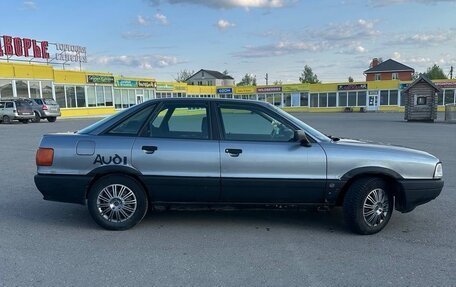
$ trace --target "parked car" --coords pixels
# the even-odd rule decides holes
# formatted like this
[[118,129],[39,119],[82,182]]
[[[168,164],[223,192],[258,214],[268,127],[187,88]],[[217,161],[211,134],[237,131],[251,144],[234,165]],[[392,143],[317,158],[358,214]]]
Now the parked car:
[[107,118],[75,133],[44,135],[36,155],[37,171],[34,182],[46,200],[86,204],[94,221],[106,229],[119,230],[130,228],[140,222],[151,205],[172,207],[180,204],[200,206],[273,206],[280,207],[319,206],[327,208],[342,205],[348,226],[359,234],[374,234],[385,227],[395,209],[401,212],[410,212],[417,206],[436,198],[443,188],[442,165],[439,159],[425,152],[406,148],[328,137],[278,108],[263,102],[221,99],[169,98],[148,101]]
[[53,99],[47,98],[34,98],[28,100],[31,104],[33,108],[34,117],[33,122],[36,123],[40,122],[41,119],[46,119],[50,122],[55,122],[57,118],[61,116],[60,107],[57,102]]
[[34,118],[32,108],[30,104],[26,101],[22,99],[18,98],[14,98],[10,99],[0,98],[0,121],[4,124],[10,124],[13,120],[17,120],[23,123],[27,123]]

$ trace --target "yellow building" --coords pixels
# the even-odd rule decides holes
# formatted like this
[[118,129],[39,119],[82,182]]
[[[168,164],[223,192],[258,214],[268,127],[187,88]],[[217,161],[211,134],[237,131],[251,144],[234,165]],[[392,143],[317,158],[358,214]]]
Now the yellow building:
[[[222,87],[189,85],[185,83],[169,82],[158,82],[152,78],[122,77],[107,73],[83,71],[72,71],[56,69],[49,65],[6,62],[0,62],[0,98],[17,97],[33,98],[37,97],[54,98],[61,106],[62,116],[95,116],[111,114],[117,110],[126,108],[150,99],[172,97],[209,97],[232,98],[266,101],[274,105],[290,111],[338,112],[347,109],[357,111],[361,109],[376,111],[403,111],[403,99],[400,92],[411,82],[402,82],[398,80],[359,82],[350,83],[294,84],[259,86]],[[438,96],[439,110],[443,110],[445,104],[455,103],[456,80],[438,80],[433,82],[443,90]]]

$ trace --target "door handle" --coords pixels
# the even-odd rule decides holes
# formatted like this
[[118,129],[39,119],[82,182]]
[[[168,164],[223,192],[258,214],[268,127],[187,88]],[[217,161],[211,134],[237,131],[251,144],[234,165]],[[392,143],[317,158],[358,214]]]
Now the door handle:
[[227,153],[232,157],[237,157],[242,153],[242,149],[238,149],[228,148],[226,150],[225,148],[225,153]]
[[148,154],[152,154],[159,148],[156,146],[142,146],[142,151],[143,149],[144,153]]

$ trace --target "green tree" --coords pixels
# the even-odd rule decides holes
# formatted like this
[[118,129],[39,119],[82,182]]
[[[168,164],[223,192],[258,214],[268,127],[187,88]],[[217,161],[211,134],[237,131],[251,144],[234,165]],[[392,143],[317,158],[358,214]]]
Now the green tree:
[[284,83],[280,80],[277,80],[273,82],[273,85],[281,85]]
[[229,74],[228,70],[225,69],[222,73],[227,76],[229,76]]
[[176,82],[184,82],[195,73],[194,72],[193,70],[189,70],[185,69],[180,71],[179,71],[174,78]]
[[237,85],[238,86],[256,86],[256,76],[252,74],[245,74],[245,75]]
[[313,73],[313,72],[310,66],[306,65],[305,65],[304,69],[302,72],[300,78],[299,76],[299,81],[302,83],[309,83],[313,84],[317,83],[321,83],[318,79],[317,75]]
[[348,78],[348,82],[354,82],[354,80],[350,75]]
[[433,66],[428,68],[426,72],[424,74],[426,77],[432,80],[437,79],[447,79],[447,77],[443,71],[438,65],[434,64]]

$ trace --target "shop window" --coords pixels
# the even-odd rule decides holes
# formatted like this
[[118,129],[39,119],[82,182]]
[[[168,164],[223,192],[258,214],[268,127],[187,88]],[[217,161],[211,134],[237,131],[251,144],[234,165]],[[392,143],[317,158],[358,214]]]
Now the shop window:
[[318,94],[316,93],[311,93],[310,96],[310,107],[318,107]]
[[96,93],[96,98],[97,106],[105,106],[105,102],[104,91],[103,86],[97,86],[95,87]]
[[307,93],[300,93],[300,104],[301,106],[305,106],[305,107],[309,106],[309,94]]
[[76,99],[77,107],[86,107],[85,90],[84,86],[76,86]]
[[128,89],[128,103],[130,107],[135,105],[136,103],[136,98],[135,91],[132,89]]
[[364,91],[359,91],[357,94],[357,105],[360,106],[366,106],[366,92]]
[[113,106],[113,102],[112,87],[108,86],[106,86],[104,87],[105,97],[105,105],[108,106]]
[[128,90],[124,89],[121,90],[122,100],[122,108],[127,108],[129,107],[128,100]]
[[342,107],[346,107],[347,105],[347,93],[345,92],[339,92],[339,106]]
[[119,89],[114,89],[114,103],[115,109],[121,109],[122,107],[121,102],[122,104],[121,95],[121,90]]
[[67,108],[73,108],[78,106],[76,106],[76,102],[75,87],[74,86],[65,86],[66,98]]
[[443,97],[444,99],[443,95],[443,92],[438,92],[438,105],[443,105]]
[[451,104],[455,103],[455,90],[451,90],[453,89],[449,90],[445,90],[444,93],[445,97],[444,102],[444,104]]
[[95,107],[96,105],[96,99],[95,86],[87,86],[87,101],[88,107]]
[[348,106],[351,107],[356,106],[357,94],[356,92],[348,92]]
[[327,107],[327,93],[320,93],[319,96],[319,107]]
[[334,93],[328,93],[328,107],[336,107],[336,95],[338,94]]
[[381,92],[380,90],[380,105],[388,105],[388,92],[390,91],[386,90],[382,90]]
[[402,90],[400,93],[400,106],[405,106],[406,101],[407,99],[406,95],[402,93]]
[[391,105],[397,105],[398,103],[398,91],[396,90],[390,90],[389,103]]
[[48,99],[53,98],[52,87],[52,82],[50,81],[43,81],[41,82],[42,96],[43,98]]
[[13,97],[13,93],[12,84],[11,80],[0,80],[0,98],[9,98]]
[[16,81],[16,91],[17,97],[23,98],[27,98],[29,97],[27,81],[17,80]]
[[39,98],[41,97],[40,92],[40,83],[37,81],[29,81],[30,97],[31,98]]
[[[281,107],[282,105],[282,98],[281,94],[274,94],[273,97],[274,100],[273,101],[275,106]],[[247,99],[247,94],[246,97],[245,99]]]
[[290,107],[291,105],[291,94],[289,93],[285,93],[284,96],[284,106],[286,107]]
[[56,100],[60,107],[62,108],[66,108],[65,93],[64,86],[62,85],[55,85],[55,94]]

